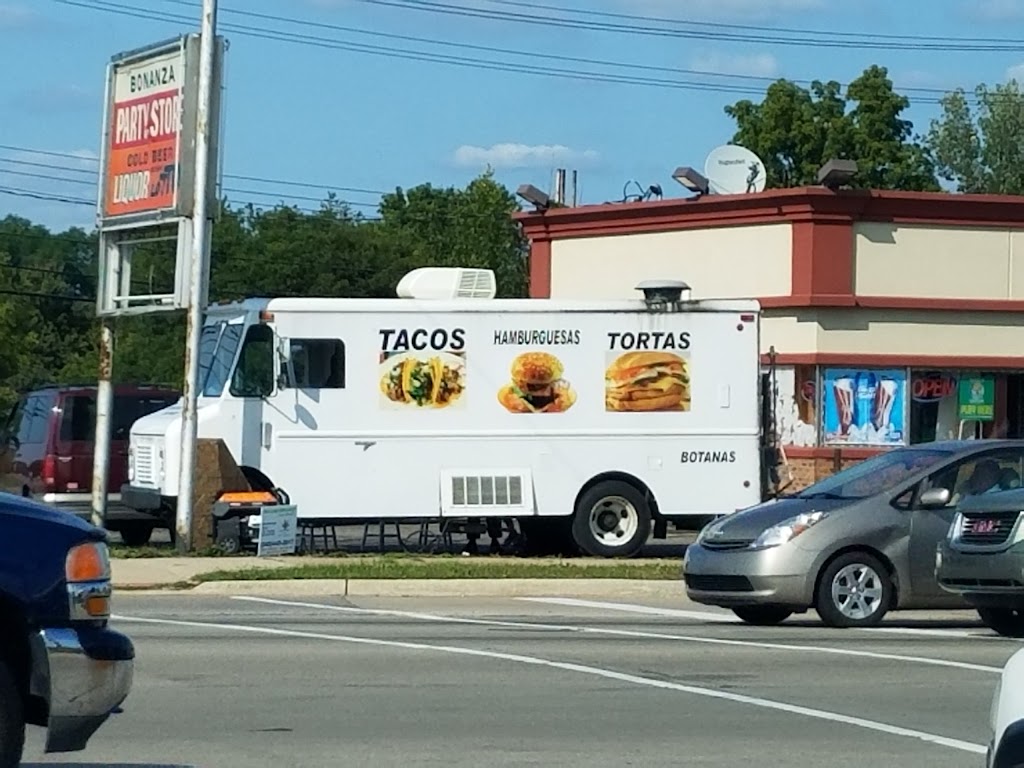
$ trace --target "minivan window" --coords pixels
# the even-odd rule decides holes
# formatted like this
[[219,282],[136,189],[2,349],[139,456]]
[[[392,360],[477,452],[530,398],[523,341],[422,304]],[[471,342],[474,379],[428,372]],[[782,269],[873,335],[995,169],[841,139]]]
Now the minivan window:
[[[128,441],[131,425],[138,419],[174,404],[178,399],[176,395],[170,394],[149,395],[145,394],[135,395],[115,395],[111,429],[112,439],[116,441]],[[63,413],[60,428],[60,441],[93,442],[95,437],[96,405],[95,396],[82,394],[65,397],[62,409]]]
[[796,494],[797,498],[862,499],[889,491],[912,476],[951,456],[948,451],[925,448],[891,450],[875,456],[839,472],[808,487]]
[[49,419],[49,415],[46,407],[47,401],[45,397],[38,395],[30,397],[26,406],[25,419],[23,427],[24,436],[21,443],[33,445],[45,443]]

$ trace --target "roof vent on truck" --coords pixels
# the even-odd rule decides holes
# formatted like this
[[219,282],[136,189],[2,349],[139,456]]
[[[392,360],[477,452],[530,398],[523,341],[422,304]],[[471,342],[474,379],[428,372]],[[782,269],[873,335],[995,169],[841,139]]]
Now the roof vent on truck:
[[648,280],[638,284],[635,289],[644,292],[644,300],[648,308],[655,311],[663,311],[670,308],[675,308],[683,299],[683,294],[686,293],[686,300],[689,300],[691,288],[686,282],[674,280]]
[[403,276],[397,286],[396,291],[398,298],[442,300],[464,298],[493,299],[496,295],[496,280],[494,272],[489,269],[454,267],[425,267],[415,269]]

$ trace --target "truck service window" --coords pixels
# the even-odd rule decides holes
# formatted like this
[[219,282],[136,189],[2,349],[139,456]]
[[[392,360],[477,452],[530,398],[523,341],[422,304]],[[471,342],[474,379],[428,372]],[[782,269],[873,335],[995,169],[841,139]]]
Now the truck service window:
[[341,389],[345,387],[345,344],[339,339],[290,339],[290,357],[295,379],[291,384],[291,388],[306,389]]
[[249,327],[231,381],[230,392],[233,397],[266,397],[274,392],[274,337],[272,329],[266,325],[258,324]]

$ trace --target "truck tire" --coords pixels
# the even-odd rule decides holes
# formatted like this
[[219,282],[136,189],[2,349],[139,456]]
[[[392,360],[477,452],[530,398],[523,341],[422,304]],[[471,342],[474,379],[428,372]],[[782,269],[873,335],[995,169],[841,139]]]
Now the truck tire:
[[978,608],[977,611],[982,621],[986,626],[1004,637],[1017,638],[1024,637],[1024,611],[1014,608]]
[[25,723],[22,698],[7,663],[0,662],[0,768],[17,768],[21,763],[25,739]]
[[645,495],[630,483],[617,480],[602,481],[584,492],[578,501],[573,520],[573,537],[583,552],[597,557],[631,557],[636,555],[649,538],[652,525],[650,507]]

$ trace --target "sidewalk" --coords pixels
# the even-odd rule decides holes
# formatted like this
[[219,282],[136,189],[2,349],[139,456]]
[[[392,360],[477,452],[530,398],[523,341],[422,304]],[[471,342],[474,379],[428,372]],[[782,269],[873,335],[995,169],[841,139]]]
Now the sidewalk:
[[[618,578],[399,578],[277,579],[205,582],[197,585],[189,583],[201,574],[226,570],[234,571],[254,568],[271,570],[335,559],[307,556],[301,557],[260,558],[248,557],[168,557],[111,559],[114,592],[185,590],[191,594],[214,595],[258,594],[263,596],[440,597],[515,597],[533,596],[645,598],[685,599],[685,589],[681,580],[661,580]],[[614,561],[602,561],[588,564],[598,568]]]
[[[198,575],[220,570],[237,570],[253,568],[278,568],[296,565],[296,558],[260,558],[252,557],[192,557],[112,558],[111,563],[114,589],[149,589],[181,584],[192,580]],[[302,562],[315,562],[321,558],[305,557]]]

